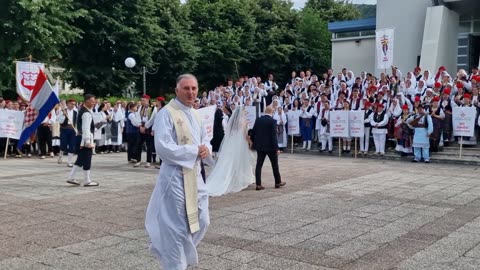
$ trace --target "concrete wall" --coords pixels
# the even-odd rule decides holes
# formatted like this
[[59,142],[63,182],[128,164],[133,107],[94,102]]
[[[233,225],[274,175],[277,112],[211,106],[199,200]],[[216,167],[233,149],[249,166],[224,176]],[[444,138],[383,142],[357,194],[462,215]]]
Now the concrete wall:
[[458,38],[459,16],[457,13],[443,6],[429,7],[426,14],[422,52],[422,56],[420,66],[424,69],[428,69],[434,72],[441,66],[446,66],[447,70],[454,77],[455,77],[457,66],[457,52]]
[[335,77],[340,72],[343,67],[345,67],[354,72],[355,76],[360,76],[361,71],[373,72],[375,69],[375,37],[370,38],[359,39],[353,39],[341,41],[332,41],[332,66]]
[[[406,75],[407,71],[412,71],[417,64],[417,57],[421,54],[424,26],[427,8],[433,5],[431,0],[377,0],[376,29],[391,28],[395,28],[394,39],[394,53],[393,60],[395,65]],[[376,69],[376,75],[384,71]]]

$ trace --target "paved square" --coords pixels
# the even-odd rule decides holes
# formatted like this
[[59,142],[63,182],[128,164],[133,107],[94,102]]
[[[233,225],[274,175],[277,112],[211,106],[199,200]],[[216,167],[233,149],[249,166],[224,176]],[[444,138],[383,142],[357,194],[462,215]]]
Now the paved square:
[[[199,248],[201,264],[196,269],[442,269],[480,269],[480,179],[477,167],[454,165],[428,164],[413,164],[404,162],[283,154],[280,159],[281,175],[288,185],[281,189],[273,189],[274,181],[268,161],[264,169],[264,183],[267,189],[258,192],[251,187],[241,192],[210,200],[211,226]],[[65,182],[69,170],[66,166],[56,164],[56,159],[0,159],[0,269],[160,269],[158,262],[150,255],[144,227],[144,214],[155,181],[157,170],[150,168],[133,168],[125,162],[125,154],[95,155],[92,176],[102,184],[97,188],[70,187]]]

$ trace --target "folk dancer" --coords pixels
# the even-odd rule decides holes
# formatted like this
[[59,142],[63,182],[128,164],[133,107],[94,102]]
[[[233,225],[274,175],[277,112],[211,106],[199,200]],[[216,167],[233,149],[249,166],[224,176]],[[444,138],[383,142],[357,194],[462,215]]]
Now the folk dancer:
[[374,141],[375,147],[375,154],[384,155],[385,153],[385,144],[386,140],[387,128],[389,117],[384,108],[384,103],[378,103],[376,107],[375,113],[371,115],[370,122],[372,129],[372,133]]
[[430,156],[429,152],[430,144],[429,138],[433,131],[433,124],[431,116],[425,113],[424,105],[421,104],[417,106],[417,113],[411,117],[407,122],[410,127],[414,129],[413,143],[412,145],[414,149],[414,154],[415,158],[411,162],[419,162],[423,158],[425,163],[430,163]]
[[302,149],[310,150],[311,148],[312,132],[312,116],[314,112],[314,107],[309,104],[309,99],[304,99],[303,101],[303,105],[301,109],[300,119],[300,123],[301,133],[303,141],[303,145]]
[[93,119],[92,110],[96,103],[95,96],[87,94],[84,99],[84,103],[82,107],[78,112],[77,123],[78,130],[76,147],[77,151],[77,159],[73,166],[67,181],[67,183],[74,185],[80,185],[79,181],[75,179],[75,173],[79,168],[83,168],[84,174],[83,187],[99,186],[99,183],[91,181],[90,173],[93,149],[95,147],[93,134],[95,127]]
[[328,149],[329,153],[332,153],[333,149],[332,137],[330,135],[330,103],[327,99],[326,101],[323,101],[323,108],[321,114],[319,115],[320,123],[320,127],[318,132],[321,143],[321,149],[318,151],[322,152],[325,151],[327,147],[327,142],[328,144]]
[[367,100],[365,98],[364,103],[364,136],[360,138],[360,154],[367,155],[368,155],[370,138],[371,128],[370,120],[371,116],[374,112],[372,108],[372,104]]
[[62,108],[59,112],[58,119],[59,124],[60,122],[60,136],[61,150],[59,155],[58,162],[60,165],[62,162],[63,153],[67,153],[67,167],[73,167],[73,157],[76,151],[75,147],[76,143],[77,130],[76,126],[78,113],[76,109],[76,100],[71,99],[66,102],[66,109]]

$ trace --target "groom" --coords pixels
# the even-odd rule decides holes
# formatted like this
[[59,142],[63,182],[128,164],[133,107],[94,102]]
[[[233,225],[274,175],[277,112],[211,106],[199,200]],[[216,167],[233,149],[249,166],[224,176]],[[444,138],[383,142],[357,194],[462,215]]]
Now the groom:
[[253,149],[257,151],[257,160],[255,173],[256,183],[256,190],[263,190],[264,188],[261,184],[261,173],[263,164],[266,156],[268,156],[272,165],[273,172],[275,180],[275,188],[279,188],[287,183],[281,181],[278,163],[278,156],[280,152],[278,147],[277,136],[277,126],[276,121],[272,117],[275,110],[269,105],[265,110],[264,116],[257,118],[250,134],[253,144]]

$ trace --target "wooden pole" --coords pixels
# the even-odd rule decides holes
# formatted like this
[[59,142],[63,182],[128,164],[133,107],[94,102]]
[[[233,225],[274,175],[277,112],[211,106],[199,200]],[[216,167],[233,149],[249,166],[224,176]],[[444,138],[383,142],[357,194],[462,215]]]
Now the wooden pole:
[[341,137],[338,137],[339,144],[339,148],[338,153],[339,151],[339,157],[341,157]]
[[8,150],[9,143],[9,139],[11,138],[7,137],[5,148],[4,159],[6,159]]
[[463,143],[463,136],[461,136],[460,139],[460,149],[459,158],[462,159],[462,155]]
[[353,138],[355,139],[355,153],[354,151],[355,155],[355,160],[357,157],[357,137]]
[[291,153],[293,154],[294,141],[294,137],[292,134],[291,136]]

